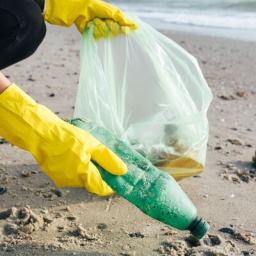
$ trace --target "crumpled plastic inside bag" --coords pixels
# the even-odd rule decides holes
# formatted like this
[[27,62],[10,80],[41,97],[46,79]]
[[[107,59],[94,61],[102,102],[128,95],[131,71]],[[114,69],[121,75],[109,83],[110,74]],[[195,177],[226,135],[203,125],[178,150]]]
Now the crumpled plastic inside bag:
[[143,155],[162,170],[169,173],[177,180],[201,173],[205,165],[208,136],[208,127],[207,112],[212,98],[212,94],[203,76],[196,59],[176,43],[135,16],[127,15],[129,19],[138,24],[138,29],[132,32],[127,36],[123,35],[95,40],[93,36],[93,25],[84,32],[82,39],[80,53],[81,57],[80,76],[74,114],[74,118],[88,118],[106,128]]

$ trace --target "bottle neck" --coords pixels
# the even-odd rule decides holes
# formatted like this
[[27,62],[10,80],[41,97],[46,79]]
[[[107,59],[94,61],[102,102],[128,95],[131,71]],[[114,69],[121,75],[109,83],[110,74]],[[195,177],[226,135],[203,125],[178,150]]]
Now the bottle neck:
[[201,218],[197,217],[191,224],[188,229],[191,233],[193,235],[198,239],[201,239],[208,231],[210,227],[210,225],[205,221]]

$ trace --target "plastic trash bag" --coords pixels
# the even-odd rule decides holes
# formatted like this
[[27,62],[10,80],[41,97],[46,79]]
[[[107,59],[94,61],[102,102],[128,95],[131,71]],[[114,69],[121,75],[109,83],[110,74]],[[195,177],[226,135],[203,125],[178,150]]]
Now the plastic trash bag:
[[187,52],[180,46],[136,17],[129,15],[129,19],[133,20],[139,27],[128,36],[120,35],[95,42],[93,35],[93,25],[83,33],[81,45],[81,57],[80,76],[74,114],[74,118],[88,118],[112,132],[119,138],[130,145],[162,170],[168,172],[177,180],[197,174],[203,171],[206,158],[206,150],[208,138],[208,128],[207,111],[212,98],[212,94],[201,72],[196,59]]

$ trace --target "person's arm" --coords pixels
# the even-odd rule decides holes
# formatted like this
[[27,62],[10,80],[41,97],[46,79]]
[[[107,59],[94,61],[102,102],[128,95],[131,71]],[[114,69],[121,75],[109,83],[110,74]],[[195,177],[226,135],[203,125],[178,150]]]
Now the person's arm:
[[85,186],[87,190],[102,196],[109,195],[113,193],[112,189],[103,181],[99,172],[93,161],[109,172],[116,175],[122,175],[126,173],[127,168],[124,162],[110,150],[97,140],[89,133],[64,121],[47,108],[37,103],[28,95],[13,83],[11,83],[0,71],[0,87],[2,91],[0,95],[0,135],[14,145],[29,152],[33,155],[41,169],[54,181],[57,186],[64,187],[80,187]]
[[7,78],[3,75],[1,71],[0,72],[0,94],[11,85],[11,83],[8,78]]

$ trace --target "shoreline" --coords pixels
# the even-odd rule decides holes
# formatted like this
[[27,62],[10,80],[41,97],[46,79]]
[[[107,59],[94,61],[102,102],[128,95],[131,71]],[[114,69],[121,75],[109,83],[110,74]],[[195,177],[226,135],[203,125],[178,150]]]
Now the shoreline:
[[238,29],[221,28],[215,27],[202,27],[197,26],[189,25],[174,24],[165,22],[159,20],[147,19],[142,19],[156,29],[160,31],[167,31],[171,32],[171,31],[179,33],[190,34],[213,37],[218,37],[240,41],[251,42],[255,42],[256,44],[256,30]]

